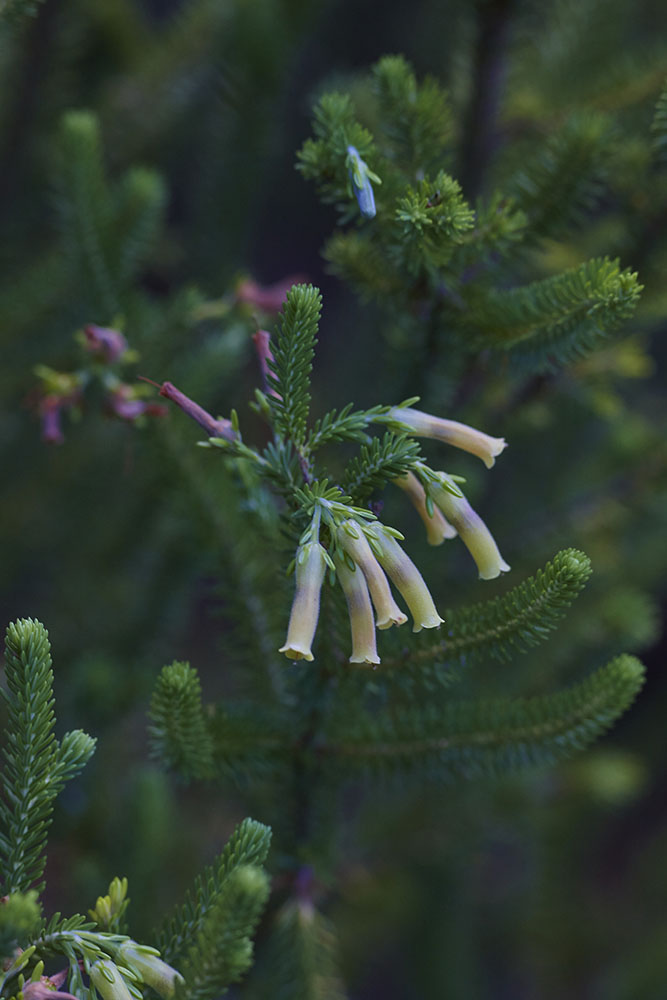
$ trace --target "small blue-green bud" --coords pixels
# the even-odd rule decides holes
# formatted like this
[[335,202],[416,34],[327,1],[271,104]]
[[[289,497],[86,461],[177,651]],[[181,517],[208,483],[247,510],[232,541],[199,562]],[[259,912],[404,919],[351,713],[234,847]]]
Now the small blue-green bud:
[[346,165],[352,188],[357,200],[361,214],[366,218],[373,218],[376,214],[374,194],[371,182],[381,183],[380,178],[370,170],[365,162],[360,156],[356,148],[350,145],[347,149]]

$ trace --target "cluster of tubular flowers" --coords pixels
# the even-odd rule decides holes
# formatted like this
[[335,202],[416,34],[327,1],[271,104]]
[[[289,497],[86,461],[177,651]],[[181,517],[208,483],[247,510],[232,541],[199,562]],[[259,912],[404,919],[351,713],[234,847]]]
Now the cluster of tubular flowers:
[[[455,478],[443,472],[434,472],[420,462],[415,464],[417,475],[411,472],[395,481],[407,494],[425,524],[428,543],[438,546],[447,539],[459,535],[475,561],[481,579],[490,580],[509,570],[509,566],[500,554],[496,543],[485,523],[473,509],[461,491]],[[386,419],[412,435],[437,439],[466,451],[480,458],[488,468],[494,466],[496,457],[507,447],[504,438],[495,438],[464,424],[440,418],[406,407],[394,407],[389,412]]]
[[299,547],[295,564],[296,586],[285,644],[278,650],[292,659],[313,660],[312,645],[318,621],[321,590],[327,566],[333,569],[345,596],[349,615],[352,644],[351,663],[373,665],[380,664],[376,641],[376,629],[383,630],[404,624],[408,619],[393,597],[390,581],[405,601],[413,620],[413,632],[439,627],[443,621],[437,611],[432,597],[420,572],[398,543],[397,532],[377,522],[364,523],[351,517],[339,522],[333,530],[333,559],[319,542],[310,541]]
[[[443,624],[421,573],[399,544],[400,533],[380,523],[369,512],[322,500],[311,525],[302,538],[295,560],[296,586],[286,640],[280,651],[291,659],[313,661],[312,645],[318,622],[321,590],[328,566],[335,574],[347,601],[352,641],[351,663],[379,665],[375,632],[404,624],[408,618],[395,601],[390,584],[396,588],[412,616],[414,633]],[[476,563],[481,580],[491,580],[510,569],[487,526],[466,499],[458,485],[459,478],[432,469],[416,460],[413,469],[394,481],[409,498],[424,523],[429,544],[438,545],[459,535]],[[506,446],[505,439],[492,437],[468,426],[403,406],[391,408],[376,419],[404,433],[440,440],[476,455],[490,469]],[[330,553],[318,540],[321,515],[327,524],[331,539]]]
[[172,1000],[176,992],[177,983],[183,983],[183,979],[179,972],[162,960],[155,949],[127,940],[116,950],[115,961],[107,958],[100,958],[89,967],[90,982],[104,1000],[132,1000],[133,994],[128,985],[128,979],[135,987],[142,983],[153,990],[164,1000]]

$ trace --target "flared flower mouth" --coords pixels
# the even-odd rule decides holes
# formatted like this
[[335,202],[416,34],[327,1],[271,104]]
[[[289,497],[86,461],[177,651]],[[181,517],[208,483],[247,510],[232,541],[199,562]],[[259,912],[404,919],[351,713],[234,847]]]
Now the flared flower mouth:
[[493,437],[468,425],[455,421],[437,417],[408,407],[394,407],[389,410],[386,419],[405,426],[411,435],[439,440],[479,457],[489,469],[493,466],[496,458],[507,446],[505,439]]

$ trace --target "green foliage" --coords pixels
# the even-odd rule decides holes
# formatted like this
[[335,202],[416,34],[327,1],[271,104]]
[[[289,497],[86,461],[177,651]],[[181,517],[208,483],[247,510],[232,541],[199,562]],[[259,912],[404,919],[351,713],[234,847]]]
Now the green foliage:
[[478,345],[511,351],[539,368],[552,366],[556,362],[563,363],[585,355],[596,347],[634,311],[642,286],[638,283],[637,274],[627,269],[621,270],[618,262],[602,257],[566,271],[562,274],[507,291],[489,291],[471,295],[469,313],[465,320]]
[[0,902],[0,959],[3,960],[11,956],[17,947],[25,948],[30,936],[39,927],[41,920],[41,910],[38,900],[38,893],[34,890],[30,890],[26,893],[15,892]]
[[251,1000],[342,1000],[345,994],[338,967],[337,942],[334,926],[307,900],[294,899],[284,904],[275,916],[264,962],[250,985]]
[[316,342],[321,305],[319,290],[310,285],[298,285],[289,290],[281,318],[281,324],[274,350],[274,360],[270,364],[274,375],[269,375],[269,381],[278,395],[271,395],[269,399],[277,430],[298,448],[304,444],[310,400],[310,375]]
[[551,632],[556,629],[567,608],[578,595],[591,574],[591,562],[584,553],[573,549],[560,552],[533,577],[529,577],[504,595],[470,606],[448,609],[444,613],[447,626],[446,637],[434,641],[426,639],[413,652],[405,652],[397,666],[434,661],[448,663],[471,663],[486,657],[509,663],[515,653],[537,645],[546,640]]
[[0,27],[3,21],[13,24],[18,24],[25,19],[35,17],[43,0],[0,0]]
[[91,111],[69,111],[62,120],[60,139],[60,169],[58,181],[58,207],[62,241],[72,283],[77,293],[97,322],[112,323],[127,301],[128,288],[150,253],[162,223],[166,197],[163,181],[155,172],[144,168],[131,168],[114,187],[107,181],[98,119]]
[[271,834],[267,827],[247,818],[237,828],[216,861],[197,877],[182,906],[178,907],[164,923],[158,935],[158,945],[166,961],[177,966],[187,956],[195,954],[189,948],[198,946],[216,930],[209,925],[209,916],[214,909],[220,919],[229,920],[229,929],[235,928],[232,910],[236,898],[243,900],[241,920],[256,921],[258,911],[251,899],[265,898],[265,883],[254,874],[241,877],[240,881],[232,878],[239,870],[255,869],[265,861],[270,844]]
[[381,128],[397,167],[407,175],[418,176],[420,172],[428,174],[440,167],[449,147],[453,125],[450,105],[446,95],[436,80],[429,77],[419,84],[409,63],[403,56],[385,56],[373,68],[374,85],[379,105]]
[[182,995],[190,1000],[214,1000],[232,983],[238,981],[251,964],[253,951],[250,937],[254,932],[269,894],[268,878],[261,868],[251,865],[241,865],[231,870],[198,927],[189,945],[182,967],[186,983]]
[[560,236],[572,226],[579,225],[590,216],[598,205],[605,189],[604,183],[609,171],[609,162],[613,148],[609,120],[601,114],[579,113],[569,118],[558,131],[549,135],[543,145],[512,175],[506,191],[515,201],[517,207],[525,213],[527,220],[527,235],[552,238]]
[[351,100],[347,95],[331,93],[324,96],[314,110],[314,131],[317,138],[307,140],[299,152],[297,166],[305,178],[315,180],[323,201],[335,204],[343,220],[356,216],[356,203],[349,183],[347,157],[349,145],[356,149],[361,159],[374,166],[374,146],[370,133],[356,122]]
[[397,234],[393,255],[404,263],[410,274],[418,275],[423,267],[440,268],[449,263],[457,244],[461,244],[464,234],[474,227],[474,214],[461,193],[460,184],[440,170],[433,180],[427,179],[420,181],[417,187],[408,186],[403,196],[398,199],[396,210]]
[[645,671],[638,659],[625,655],[616,658],[581,683],[556,694],[537,698],[454,701],[402,711],[394,716],[384,713],[359,724],[354,736],[349,735],[350,722],[329,732],[326,751],[333,759],[373,770],[419,768],[431,777],[471,777],[529,765],[552,764],[567,757],[589,745],[615,721],[632,703],[643,683]]
[[186,779],[196,778],[203,779],[211,776],[213,769],[213,756],[211,735],[208,729],[201,701],[201,686],[197,672],[186,663],[176,661],[170,665],[163,668],[153,693],[149,714],[152,753],[163,762],[166,767],[175,769]]
[[5,762],[3,800],[0,804],[0,849],[3,893],[28,892],[32,887],[42,892],[47,833],[51,822],[54,800],[66,782],[77,775],[94,752],[95,740],[81,731],[68,732],[59,743],[53,732],[55,723],[50,648],[47,631],[40,623],[31,619],[21,619],[7,627],[5,660],[6,664],[8,721],[4,754]]
[[373,438],[369,445],[362,445],[358,456],[349,463],[344,473],[342,484],[344,490],[357,505],[362,505],[371,494],[384,488],[388,482],[403,475],[413,468],[420,455],[420,446],[413,438],[386,432],[382,439]]

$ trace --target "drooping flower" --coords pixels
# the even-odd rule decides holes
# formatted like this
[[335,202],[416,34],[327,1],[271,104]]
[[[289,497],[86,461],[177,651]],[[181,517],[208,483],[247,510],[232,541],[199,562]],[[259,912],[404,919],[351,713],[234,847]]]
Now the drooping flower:
[[354,520],[347,520],[341,524],[337,534],[338,540],[342,547],[359,567],[365,578],[376,613],[376,625],[379,630],[389,629],[393,624],[400,625],[407,621],[407,617],[396,604],[384,572],[359,526]]
[[145,984],[153,989],[166,1000],[174,996],[177,982],[182,982],[183,978],[178,971],[162,960],[155,949],[139,944],[132,940],[127,940],[120,945],[116,957],[119,963],[137,973]]
[[438,417],[407,407],[392,407],[387,415],[388,419],[405,425],[410,428],[410,433],[415,436],[436,439],[452,445],[479,457],[489,469],[495,464],[495,459],[507,445],[505,439],[492,437],[463,423]]
[[435,503],[453,524],[476,562],[481,579],[488,580],[496,578],[500,573],[509,571],[510,567],[501,556],[494,538],[482,519],[473,509],[465,497],[453,495],[444,484],[454,485],[452,479],[445,473],[438,473],[439,482],[430,482],[428,486],[429,493]]
[[132,1000],[132,995],[119,969],[113,961],[106,959],[100,959],[90,966],[89,974],[92,983],[104,1000]]
[[367,531],[374,536],[378,560],[405,600],[413,618],[413,632],[417,632],[424,628],[437,628],[444,622],[437,612],[432,597],[420,572],[395,539],[381,524],[375,522],[369,525]]
[[392,481],[408,495],[426,528],[428,544],[435,546],[442,544],[445,540],[456,537],[457,533],[456,528],[450,524],[437,506],[433,506],[431,513],[427,507],[425,490],[418,478],[411,472]]
[[358,566],[353,572],[346,563],[344,558],[339,557],[335,561],[337,575],[346,599],[350,622],[352,642],[352,652],[349,658],[349,663],[376,665],[380,663],[376,645],[376,636],[372,605],[366,578]]
[[296,660],[303,659],[310,661],[314,659],[311,649],[319,616],[320,594],[326,568],[325,549],[317,542],[310,542],[298,548],[295,567],[296,589],[291,610],[286,641],[279,651],[284,653],[288,658]]

